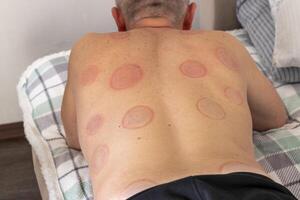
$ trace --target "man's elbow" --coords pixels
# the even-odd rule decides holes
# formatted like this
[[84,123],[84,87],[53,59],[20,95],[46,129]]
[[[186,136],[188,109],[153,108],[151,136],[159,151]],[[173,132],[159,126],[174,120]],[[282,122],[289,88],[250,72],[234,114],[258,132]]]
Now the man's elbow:
[[259,118],[253,119],[253,128],[254,130],[262,132],[283,127],[286,123],[287,124],[289,117],[288,119],[288,115],[286,112],[282,112],[282,113],[279,114],[278,112],[274,117],[266,118]]
[[81,148],[79,142],[73,138],[67,135],[66,136],[66,142],[69,148],[76,149],[77,150],[81,150]]
[[283,125],[287,124],[289,118],[287,113],[285,111],[283,114],[276,116],[275,124],[273,124],[277,126],[274,128],[279,128],[285,126]]

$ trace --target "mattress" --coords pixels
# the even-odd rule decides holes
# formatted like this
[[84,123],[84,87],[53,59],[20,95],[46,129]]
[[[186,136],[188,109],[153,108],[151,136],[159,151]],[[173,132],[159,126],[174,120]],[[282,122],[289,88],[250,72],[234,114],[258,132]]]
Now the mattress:
[[[87,163],[81,152],[68,148],[66,142],[64,129],[61,120],[60,114],[62,99],[67,78],[67,67],[70,51],[65,51],[54,54],[41,58],[28,67],[21,77],[17,87],[20,105],[22,109],[23,113],[25,132],[26,137],[32,147],[34,153],[36,172],[44,199],[57,200],[80,200],[93,199],[92,187]],[[272,81],[284,103],[288,111],[290,120],[284,127],[263,132],[253,132],[253,141],[257,160],[269,175],[277,182],[283,185],[287,188],[300,200],[300,84],[286,84],[278,82],[274,82],[271,77],[267,77]],[[257,64],[258,68],[264,73],[261,67],[261,60],[253,46],[247,34],[243,29],[229,32],[240,40],[245,46]]]

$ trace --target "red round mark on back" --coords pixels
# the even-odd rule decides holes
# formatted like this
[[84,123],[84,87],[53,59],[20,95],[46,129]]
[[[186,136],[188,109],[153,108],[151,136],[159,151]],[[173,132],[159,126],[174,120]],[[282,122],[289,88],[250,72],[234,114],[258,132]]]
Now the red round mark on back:
[[127,185],[124,190],[120,193],[120,199],[126,199],[138,193],[155,186],[158,184],[152,180],[148,179],[144,178],[146,179],[143,179],[137,180]]
[[132,64],[128,64],[117,69],[113,74],[111,78],[111,87],[114,89],[119,90],[126,89],[132,87],[142,80],[143,76],[143,71],[140,66]]
[[107,145],[101,145],[97,147],[92,156],[91,170],[95,175],[99,174],[104,167],[108,160],[109,154],[109,149]]
[[243,104],[243,98],[240,92],[230,87],[227,87],[225,90],[225,96],[233,103],[239,105]]
[[213,100],[209,98],[203,98],[199,100],[197,104],[197,107],[200,113],[201,113],[205,116],[211,119],[217,120],[221,120],[225,118],[225,112],[221,105],[216,102]]
[[92,135],[96,134],[98,130],[102,127],[103,121],[103,119],[101,115],[98,114],[94,116],[88,121],[86,128],[87,133],[88,135]]
[[147,106],[140,105],[142,106],[137,106],[130,109],[125,115],[122,122],[122,126],[127,129],[136,129],[144,127],[150,123],[153,120],[154,114],[153,110]]
[[180,68],[181,72],[186,76],[190,77],[191,78],[199,78],[203,77],[207,75],[207,68],[201,63],[197,61],[190,60],[185,62],[180,66]]
[[118,40],[120,40],[128,38],[130,34],[128,33],[130,32],[125,31],[127,32],[116,32],[110,33],[111,38]]
[[219,59],[221,63],[227,67],[228,69],[233,70],[238,70],[239,68],[237,64],[232,55],[229,55],[231,54],[227,52],[225,48],[217,48],[216,53],[217,58]]
[[95,65],[90,65],[85,69],[83,70],[80,76],[80,84],[83,86],[87,86],[92,84],[97,80],[98,76],[100,73],[100,72],[99,68]]

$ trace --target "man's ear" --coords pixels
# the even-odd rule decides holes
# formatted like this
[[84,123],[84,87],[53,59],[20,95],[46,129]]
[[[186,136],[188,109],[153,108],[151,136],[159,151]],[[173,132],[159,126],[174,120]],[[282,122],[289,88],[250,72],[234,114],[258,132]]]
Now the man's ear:
[[128,30],[127,29],[126,26],[125,21],[121,13],[120,9],[116,8],[118,7],[113,7],[111,11],[112,11],[112,15],[117,25],[119,32],[123,32]]
[[183,30],[191,30],[194,18],[194,17],[197,7],[196,3],[192,3],[188,6],[185,18],[183,24]]

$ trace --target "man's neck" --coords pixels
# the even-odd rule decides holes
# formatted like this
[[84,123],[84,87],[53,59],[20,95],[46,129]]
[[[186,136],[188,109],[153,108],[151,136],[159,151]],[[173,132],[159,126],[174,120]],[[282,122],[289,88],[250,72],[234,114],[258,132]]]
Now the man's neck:
[[134,26],[134,28],[172,28],[176,29],[175,28],[167,18],[161,17],[158,17],[154,18],[144,18],[138,21]]

